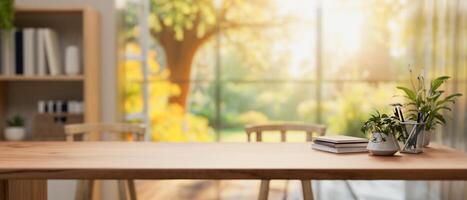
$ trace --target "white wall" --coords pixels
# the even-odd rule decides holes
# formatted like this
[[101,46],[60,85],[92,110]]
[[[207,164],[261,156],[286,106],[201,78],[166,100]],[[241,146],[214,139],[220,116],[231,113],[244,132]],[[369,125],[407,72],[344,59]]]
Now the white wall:
[[[101,16],[101,52],[102,58],[101,69],[102,79],[101,100],[106,103],[101,103],[102,107],[102,120],[105,122],[112,122],[116,120],[116,116],[117,106],[116,102],[117,98],[116,79],[116,41],[117,29],[115,16],[116,12],[114,0],[16,0],[16,5],[36,5],[41,6],[52,5],[56,6],[61,5],[80,5],[88,5],[98,10]],[[62,200],[73,199],[75,184],[73,181],[49,181],[49,200]],[[102,192],[102,199],[116,199],[116,193],[114,189],[115,183],[111,182],[102,185],[103,191],[112,191],[110,192]]]

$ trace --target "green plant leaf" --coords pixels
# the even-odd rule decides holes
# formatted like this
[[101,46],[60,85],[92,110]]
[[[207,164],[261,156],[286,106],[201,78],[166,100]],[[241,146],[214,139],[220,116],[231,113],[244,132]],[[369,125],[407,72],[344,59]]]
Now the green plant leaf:
[[438,89],[444,82],[446,80],[450,78],[449,76],[442,76],[437,78],[433,80],[432,80],[431,84],[430,91],[436,91],[436,89]]
[[449,100],[443,99],[445,100],[438,101],[436,104],[436,106],[444,105],[444,104],[449,102],[454,103],[456,102],[453,100]]
[[15,12],[14,5],[14,0],[1,0],[0,3],[0,29],[11,30],[14,26],[13,22],[14,20],[14,10]]
[[439,120],[440,121],[443,126],[446,122],[444,118],[441,114],[435,114],[435,118]]
[[455,103],[455,98],[462,96],[462,94],[460,93],[454,93],[456,94],[452,94],[448,96],[442,100],[435,103],[437,104],[434,105],[438,106],[443,105],[446,103],[450,103],[448,102]]
[[444,99],[449,100],[454,99],[454,98],[462,96],[462,94],[460,93],[455,93],[450,95],[449,95]]
[[433,93],[433,94],[427,97],[429,100],[435,101],[440,97],[443,92],[444,91],[436,91],[434,92]]
[[408,88],[400,86],[398,86],[397,89],[399,89],[405,92],[406,95],[410,100],[415,101],[416,101],[417,97],[416,99],[416,95],[415,92],[411,90]]
[[422,106],[419,110],[423,113],[429,113],[429,112],[431,109],[430,105],[426,105]]
[[452,111],[452,109],[446,106],[441,106],[443,107],[438,107],[433,111],[436,112],[440,110],[444,110],[443,109],[445,110]]
[[6,124],[7,122],[7,126],[12,127],[20,127],[24,126],[24,122],[25,122],[24,118],[18,115],[15,115],[9,119],[7,119]]
[[416,103],[412,102],[408,102],[410,103],[406,103],[405,106],[410,106],[411,105],[416,106]]

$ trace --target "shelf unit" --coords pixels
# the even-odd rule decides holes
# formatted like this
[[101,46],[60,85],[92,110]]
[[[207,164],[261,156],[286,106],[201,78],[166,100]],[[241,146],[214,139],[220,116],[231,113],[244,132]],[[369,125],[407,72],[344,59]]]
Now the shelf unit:
[[16,114],[20,114],[26,118],[26,129],[31,140],[32,120],[37,111],[37,101],[42,100],[82,100],[84,103],[84,122],[89,123],[95,123],[100,121],[100,84],[100,24],[99,13],[93,8],[86,6],[45,6],[41,7],[35,6],[21,5],[16,7],[15,20],[15,26],[19,28],[28,27],[48,27],[53,29],[58,32],[61,53],[63,58],[64,50],[68,45],[76,45],[80,50],[80,62],[82,65],[82,74],[70,76],[66,75],[52,76],[23,76],[19,75],[9,76],[0,76],[0,139],[3,138],[3,132],[5,125],[6,118]]
[[82,75],[75,75],[71,76],[65,75],[61,75],[59,76],[0,76],[0,82],[5,81],[82,81],[84,80],[84,76]]

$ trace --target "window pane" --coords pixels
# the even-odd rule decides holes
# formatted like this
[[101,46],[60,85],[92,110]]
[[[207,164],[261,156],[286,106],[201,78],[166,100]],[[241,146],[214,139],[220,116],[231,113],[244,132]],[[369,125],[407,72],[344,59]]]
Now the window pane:
[[323,52],[324,80],[398,80],[408,77],[399,74],[407,74],[409,65],[413,66],[419,63],[414,62],[413,55],[409,51],[411,43],[407,41],[406,36],[414,25],[410,27],[405,27],[406,24],[399,19],[402,17],[411,17],[413,10],[409,7],[400,8],[397,1],[367,1],[355,0],[347,1],[332,0],[328,1],[323,1]]
[[324,121],[328,127],[328,133],[333,134],[342,134],[361,137],[365,136],[360,130],[362,123],[367,120],[369,115],[377,110],[387,113],[391,113],[391,108],[389,104],[399,102],[400,98],[393,95],[397,93],[395,83],[377,83],[355,82],[347,82],[343,81],[341,82],[324,83],[323,88],[323,93],[322,108]]
[[191,83],[189,98],[189,107],[188,109],[190,113],[204,119],[208,121],[208,125],[211,127],[216,127],[216,107],[215,88],[216,86],[214,82],[206,81],[197,81]]
[[292,121],[313,122],[316,120],[315,111],[316,105],[315,96],[315,85],[310,83],[257,82],[253,83],[250,82],[238,83],[227,82],[222,85],[222,123],[221,138],[226,138],[226,140],[237,140],[244,137],[244,129],[245,125],[250,124],[261,123],[275,121]]
[[[141,113],[143,112],[143,98],[142,93],[143,89],[142,85],[143,77],[141,62],[136,60],[125,60],[123,66],[123,70],[122,70],[124,81],[124,100],[123,105],[127,120],[132,121],[142,121]],[[125,55],[135,55],[140,53],[140,47],[135,43],[130,43],[130,42],[125,45]]]
[[217,53],[216,44],[216,38],[212,37],[214,38],[208,39],[210,40],[200,47],[195,56],[193,63],[191,67],[191,80],[204,81],[214,81],[216,76],[215,72],[216,62],[216,51]]
[[261,29],[246,28],[225,33],[222,38],[221,60],[222,64],[222,80],[272,80],[276,79],[285,80],[308,80],[315,79],[316,70],[315,35],[314,27],[309,23],[298,23],[285,26]]

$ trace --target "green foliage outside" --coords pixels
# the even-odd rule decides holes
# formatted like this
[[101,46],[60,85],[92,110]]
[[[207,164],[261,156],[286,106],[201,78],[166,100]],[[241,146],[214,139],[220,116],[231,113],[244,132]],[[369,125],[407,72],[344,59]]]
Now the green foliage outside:
[[[153,121],[154,129],[166,136],[154,138],[158,140],[188,140],[191,130],[197,130],[196,134],[200,135],[203,131],[211,133],[217,122],[221,121],[219,132],[233,140],[243,138],[232,135],[244,135],[243,128],[245,124],[272,121],[302,121],[310,123],[317,123],[316,70],[314,57],[314,20],[301,20],[306,13],[294,12],[284,15],[276,1],[264,0],[249,1],[239,0],[224,0],[221,5],[216,6],[213,0],[151,0],[151,15],[149,21],[154,41],[152,45],[158,67],[152,70],[152,87],[155,94],[150,103],[154,109]],[[342,55],[330,35],[323,43],[330,45],[323,50],[324,68],[320,106],[322,123],[327,124],[330,134],[344,134],[365,137],[360,128],[373,111],[377,109],[385,111],[391,103],[400,102],[396,96],[396,84],[408,77],[400,74],[412,60],[408,57],[391,55],[390,50],[400,50],[417,33],[411,25],[416,22],[418,11],[411,13],[405,24],[400,21],[408,17],[401,15],[399,1],[372,1],[370,9],[364,15],[366,29],[358,37],[365,37],[365,43],[359,51]],[[170,71],[167,67],[167,48],[167,44],[187,44],[201,42],[196,46],[191,71],[190,86],[187,108],[168,102],[169,97],[180,95],[180,87],[170,80]],[[128,4],[125,17],[125,32],[128,43],[135,42],[139,34],[137,23],[138,7],[133,4]],[[126,95],[128,109],[135,112],[140,110],[141,86],[134,83]],[[403,26],[401,40],[388,45],[390,35],[388,25],[393,23]],[[214,36],[220,36],[220,78],[216,76],[216,41]],[[220,105],[220,119],[216,119],[216,103]],[[221,90],[220,99],[216,99],[216,88]],[[179,136],[169,139],[170,134]],[[216,26],[220,27],[220,32],[215,31]],[[134,65],[130,70],[138,70]],[[216,77],[221,85],[216,85]],[[300,1],[303,5],[309,1]],[[365,15],[378,16],[369,18]],[[174,40],[167,40],[171,35]]]
[[182,0],[153,0],[151,3],[151,11],[150,24],[155,32],[161,32],[164,26],[173,30],[176,39],[180,41],[184,40],[184,34],[186,30],[196,30],[196,35],[200,38],[204,36],[208,30],[215,26],[216,20],[216,16],[212,0],[198,0],[194,1]]

